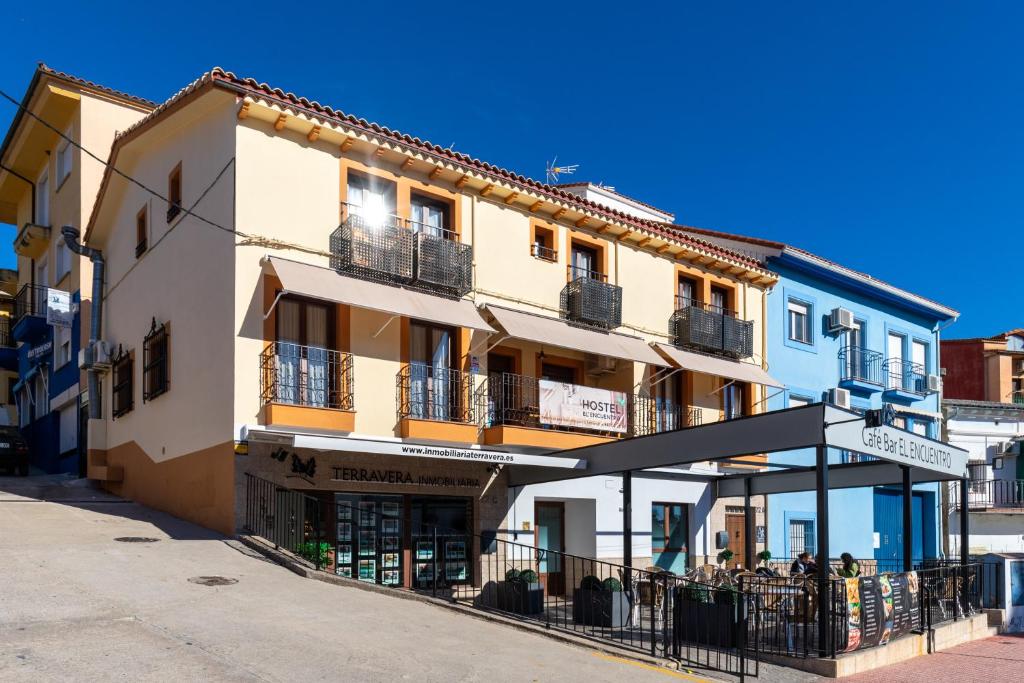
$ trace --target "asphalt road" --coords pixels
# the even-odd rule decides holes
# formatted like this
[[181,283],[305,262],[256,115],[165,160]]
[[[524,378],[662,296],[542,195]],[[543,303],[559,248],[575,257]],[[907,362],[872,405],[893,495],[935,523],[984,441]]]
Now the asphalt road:
[[[436,606],[303,579],[245,550],[237,543],[177,519],[58,478],[0,479],[0,680],[5,681],[306,681],[329,680],[364,681],[643,681],[703,680],[699,677],[605,656],[506,626],[460,615]],[[210,586],[189,581],[198,577],[224,577],[236,583]],[[118,537],[146,537],[153,542],[118,542]]]

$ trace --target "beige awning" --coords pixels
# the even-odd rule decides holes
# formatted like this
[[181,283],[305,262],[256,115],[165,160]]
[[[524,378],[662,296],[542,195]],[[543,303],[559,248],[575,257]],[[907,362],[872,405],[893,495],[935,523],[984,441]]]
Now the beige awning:
[[746,382],[784,389],[784,385],[778,382],[759,366],[752,364],[683,350],[667,344],[657,343],[656,347],[659,352],[679,367],[683,369],[714,375],[742,382]]
[[599,355],[666,367],[671,367],[647,342],[640,338],[612,332],[608,333],[573,326],[562,320],[504,308],[489,304],[484,307],[504,333],[509,337]]
[[453,300],[403,288],[366,281],[342,275],[329,268],[273,257],[266,257],[263,262],[265,268],[277,276],[284,292],[412,318],[442,323],[448,325],[490,332],[495,332],[483,319],[473,303],[468,300]]

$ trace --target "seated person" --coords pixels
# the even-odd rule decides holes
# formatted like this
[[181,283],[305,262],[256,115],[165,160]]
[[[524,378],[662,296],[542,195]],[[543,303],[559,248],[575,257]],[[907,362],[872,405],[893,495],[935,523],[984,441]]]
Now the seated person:
[[859,564],[854,559],[851,554],[843,552],[840,557],[842,562],[842,565],[838,572],[839,576],[847,578],[852,578],[860,576],[860,571]]
[[813,574],[817,572],[817,568],[812,558],[811,553],[807,552],[804,552],[799,554],[797,558],[792,564],[789,572],[794,575],[801,574]]

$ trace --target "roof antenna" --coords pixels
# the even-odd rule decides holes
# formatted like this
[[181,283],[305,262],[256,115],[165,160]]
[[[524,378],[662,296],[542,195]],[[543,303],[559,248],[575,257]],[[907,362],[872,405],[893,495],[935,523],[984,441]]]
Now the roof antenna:
[[578,168],[578,164],[563,165],[561,166],[557,165],[557,155],[554,159],[546,164],[546,179],[549,184],[553,184],[557,183],[561,174],[573,175]]

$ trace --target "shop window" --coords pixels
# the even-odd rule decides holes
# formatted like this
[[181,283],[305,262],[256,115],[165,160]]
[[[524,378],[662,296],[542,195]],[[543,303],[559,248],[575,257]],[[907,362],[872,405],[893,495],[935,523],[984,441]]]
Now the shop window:
[[168,207],[166,216],[167,222],[171,221],[181,212],[182,204],[182,170],[180,162],[169,175],[168,184]]
[[144,206],[137,215],[136,220],[136,244],[135,253],[137,259],[148,249],[148,241],[147,210]]
[[558,257],[558,253],[555,247],[555,235],[552,229],[539,226],[535,226],[533,233],[533,240],[531,244],[531,256],[545,261],[556,262]]
[[149,401],[167,392],[169,388],[169,334],[166,323],[157,325],[154,317],[151,329],[144,340],[144,379],[143,396],[144,402]]
[[133,410],[133,355],[129,352],[125,352],[120,346],[116,358],[112,359],[112,397],[113,401],[112,414],[115,419]]

